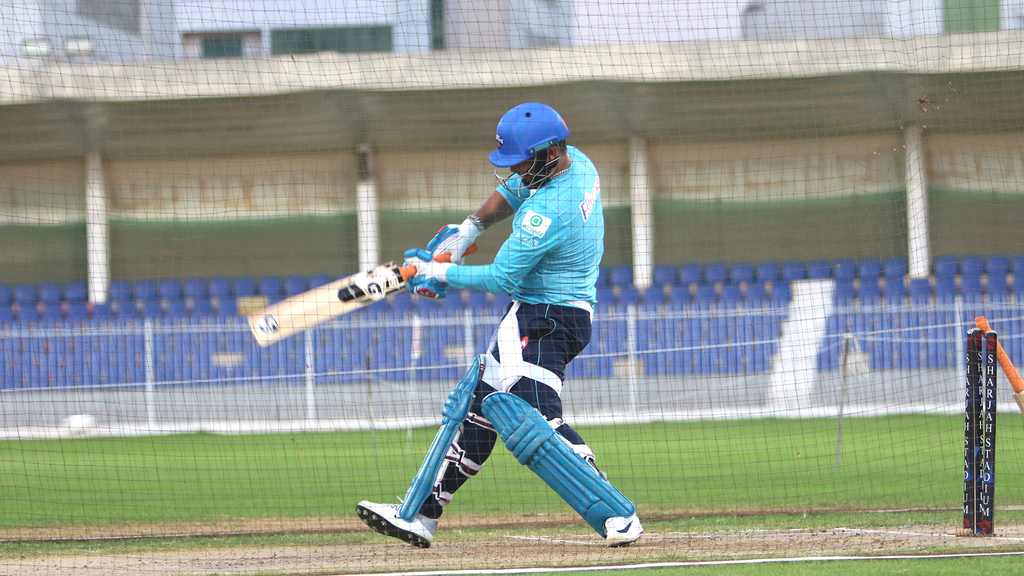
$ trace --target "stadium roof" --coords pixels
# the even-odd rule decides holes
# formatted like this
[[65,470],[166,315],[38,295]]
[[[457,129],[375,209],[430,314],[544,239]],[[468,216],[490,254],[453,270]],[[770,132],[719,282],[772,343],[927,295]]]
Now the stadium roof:
[[553,105],[572,121],[574,140],[620,140],[624,133],[666,140],[824,136],[896,130],[918,120],[933,129],[1000,130],[1024,128],[1024,109],[1020,104],[1024,75],[1024,32],[997,32],[905,38],[820,39],[623,45],[513,51],[443,51],[420,54],[321,54],[244,59],[189,59],[129,64],[53,64],[0,70],[0,122],[8,137],[0,141],[0,161],[79,154],[95,148],[114,156],[150,156],[328,150],[365,143],[386,148],[405,148],[423,145],[463,147],[493,140],[492,126],[503,111],[520,101],[541,100]]

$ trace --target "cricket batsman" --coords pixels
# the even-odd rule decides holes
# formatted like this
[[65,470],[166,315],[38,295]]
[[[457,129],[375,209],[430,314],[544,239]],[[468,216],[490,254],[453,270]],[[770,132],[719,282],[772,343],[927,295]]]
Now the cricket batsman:
[[[595,466],[595,455],[580,435],[563,420],[560,396],[567,365],[590,343],[598,273],[603,251],[604,223],[598,172],[588,157],[565,142],[570,132],[558,112],[542,103],[524,103],[509,110],[497,125],[497,148],[489,156],[500,184],[479,210],[459,224],[446,225],[424,248],[406,251],[406,266],[416,266],[417,273],[405,284],[409,290],[423,297],[444,298],[448,287],[512,295],[512,303],[494,332],[486,353],[479,355],[445,402],[441,427],[401,505],[360,502],[356,510],[363,522],[378,532],[424,548],[430,546],[440,518],[457,490],[481,470],[499,436],[518,461],[538,475],[613,547],[634,543],[644,532],[633,504]],[[464,264],[463,255],[485,229],[512,215],[512,230],[491,265],[473,266]],[[450,263],[433,261],[440,254],[451,254]]]

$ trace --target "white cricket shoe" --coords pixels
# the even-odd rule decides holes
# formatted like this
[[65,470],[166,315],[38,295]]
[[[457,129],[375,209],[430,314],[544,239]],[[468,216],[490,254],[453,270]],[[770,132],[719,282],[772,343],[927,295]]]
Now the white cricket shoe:
[[362,501],[356,507],[357,514],[364,523],[372,529],[381,534],[402,540],[420,548],[429,548],[438,523],[438,519],[430,519],[418,513],[412,521],[405,521],[399,517],[400,504],[379,504],[366,501]]
[[626,546],[638,540],[643,531],[643,529],[638,516],[635,514],[629,517],[617,517],[609,518],[605,523],[605,530],[607,546],[614,547]]

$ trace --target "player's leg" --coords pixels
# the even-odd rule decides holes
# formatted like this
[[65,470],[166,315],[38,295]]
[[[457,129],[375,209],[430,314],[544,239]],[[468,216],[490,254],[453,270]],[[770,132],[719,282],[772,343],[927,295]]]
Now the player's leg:
[[490,424],[480,416],[480,405],[484,397],[494,390],[480,380],[480,363],[478,359],[470,368],[464,377],[450,394],[443,410],[442,425],[407,493],[403,504],[383,504],[364,501],[357,504],[357,514],[366,524],[379,533],[406,541],[418,547],[429,547],[444,506],[450,502],[452,493],[479,470],[490,454],[497,436]]
[[[536,436],[535,441],[557,448],[558,457],[540,459],[532,463],[520,459],[543,479],[605,538],[609,546],[621,546],[636,541],[643,530],[632,503],[607,482],[607,476],[597,468],[594,454],[577,432],[564,422],[559,389],[537,380],[524,377],[507,389],[509,394],[521,399],[539,413],[540,418],[521,416],[523,420],[514,424],[526,433]],[[537,366],[556,375],[559,381],[563,380],[566,367],[588,344],[591,336],[590,313],[577,308],[560,306],[524,306],[518,311],[521,350],[505,348],[505,353],[515,355],[514,360]],[[525,444],[507,436],[513,434],[507,415],[502,420],[506,430],[494,423],[510,451],[522,450]],[[578,496],[574,487],[581,482],[589,487],[589,496]],[[495,396],[494,406],[512,405]],[[551,429],[565,442],[552,440]],[[537,429],[541,421],[546,422],[547,430]],[[512,412],[522,412],[522,406],[517,406]],[[562,448],[570,448],[571,455],[565,452]],[[501,410],[493,408],[500,415]]]

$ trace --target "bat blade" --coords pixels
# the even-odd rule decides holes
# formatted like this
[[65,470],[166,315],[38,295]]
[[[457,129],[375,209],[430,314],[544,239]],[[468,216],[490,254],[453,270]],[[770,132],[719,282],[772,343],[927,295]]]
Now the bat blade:
[[[252,335],[261,347],[266,347],[292,335],[334,318],[360,309],[403,289],[408,279],[417,273],[416,266],[400,267],[392,261],[365,272],[358,273],[291,297],[271,305],[261,311],[247,316]],[[434,259],[439,262],[449,262],[451,254],[441,254]],[[465,255],[473,254],[479,247],[474,243],[465,251]]]
[[395,264],[391,262],[379,266],[372,271],[359,273],[302,293],[268,306],[264,310],[248,316],[248,321],[252,335],[261,347],[266,347],[292,335],[334,318],[358,310],[402,289],[405,284],[405,273]]

